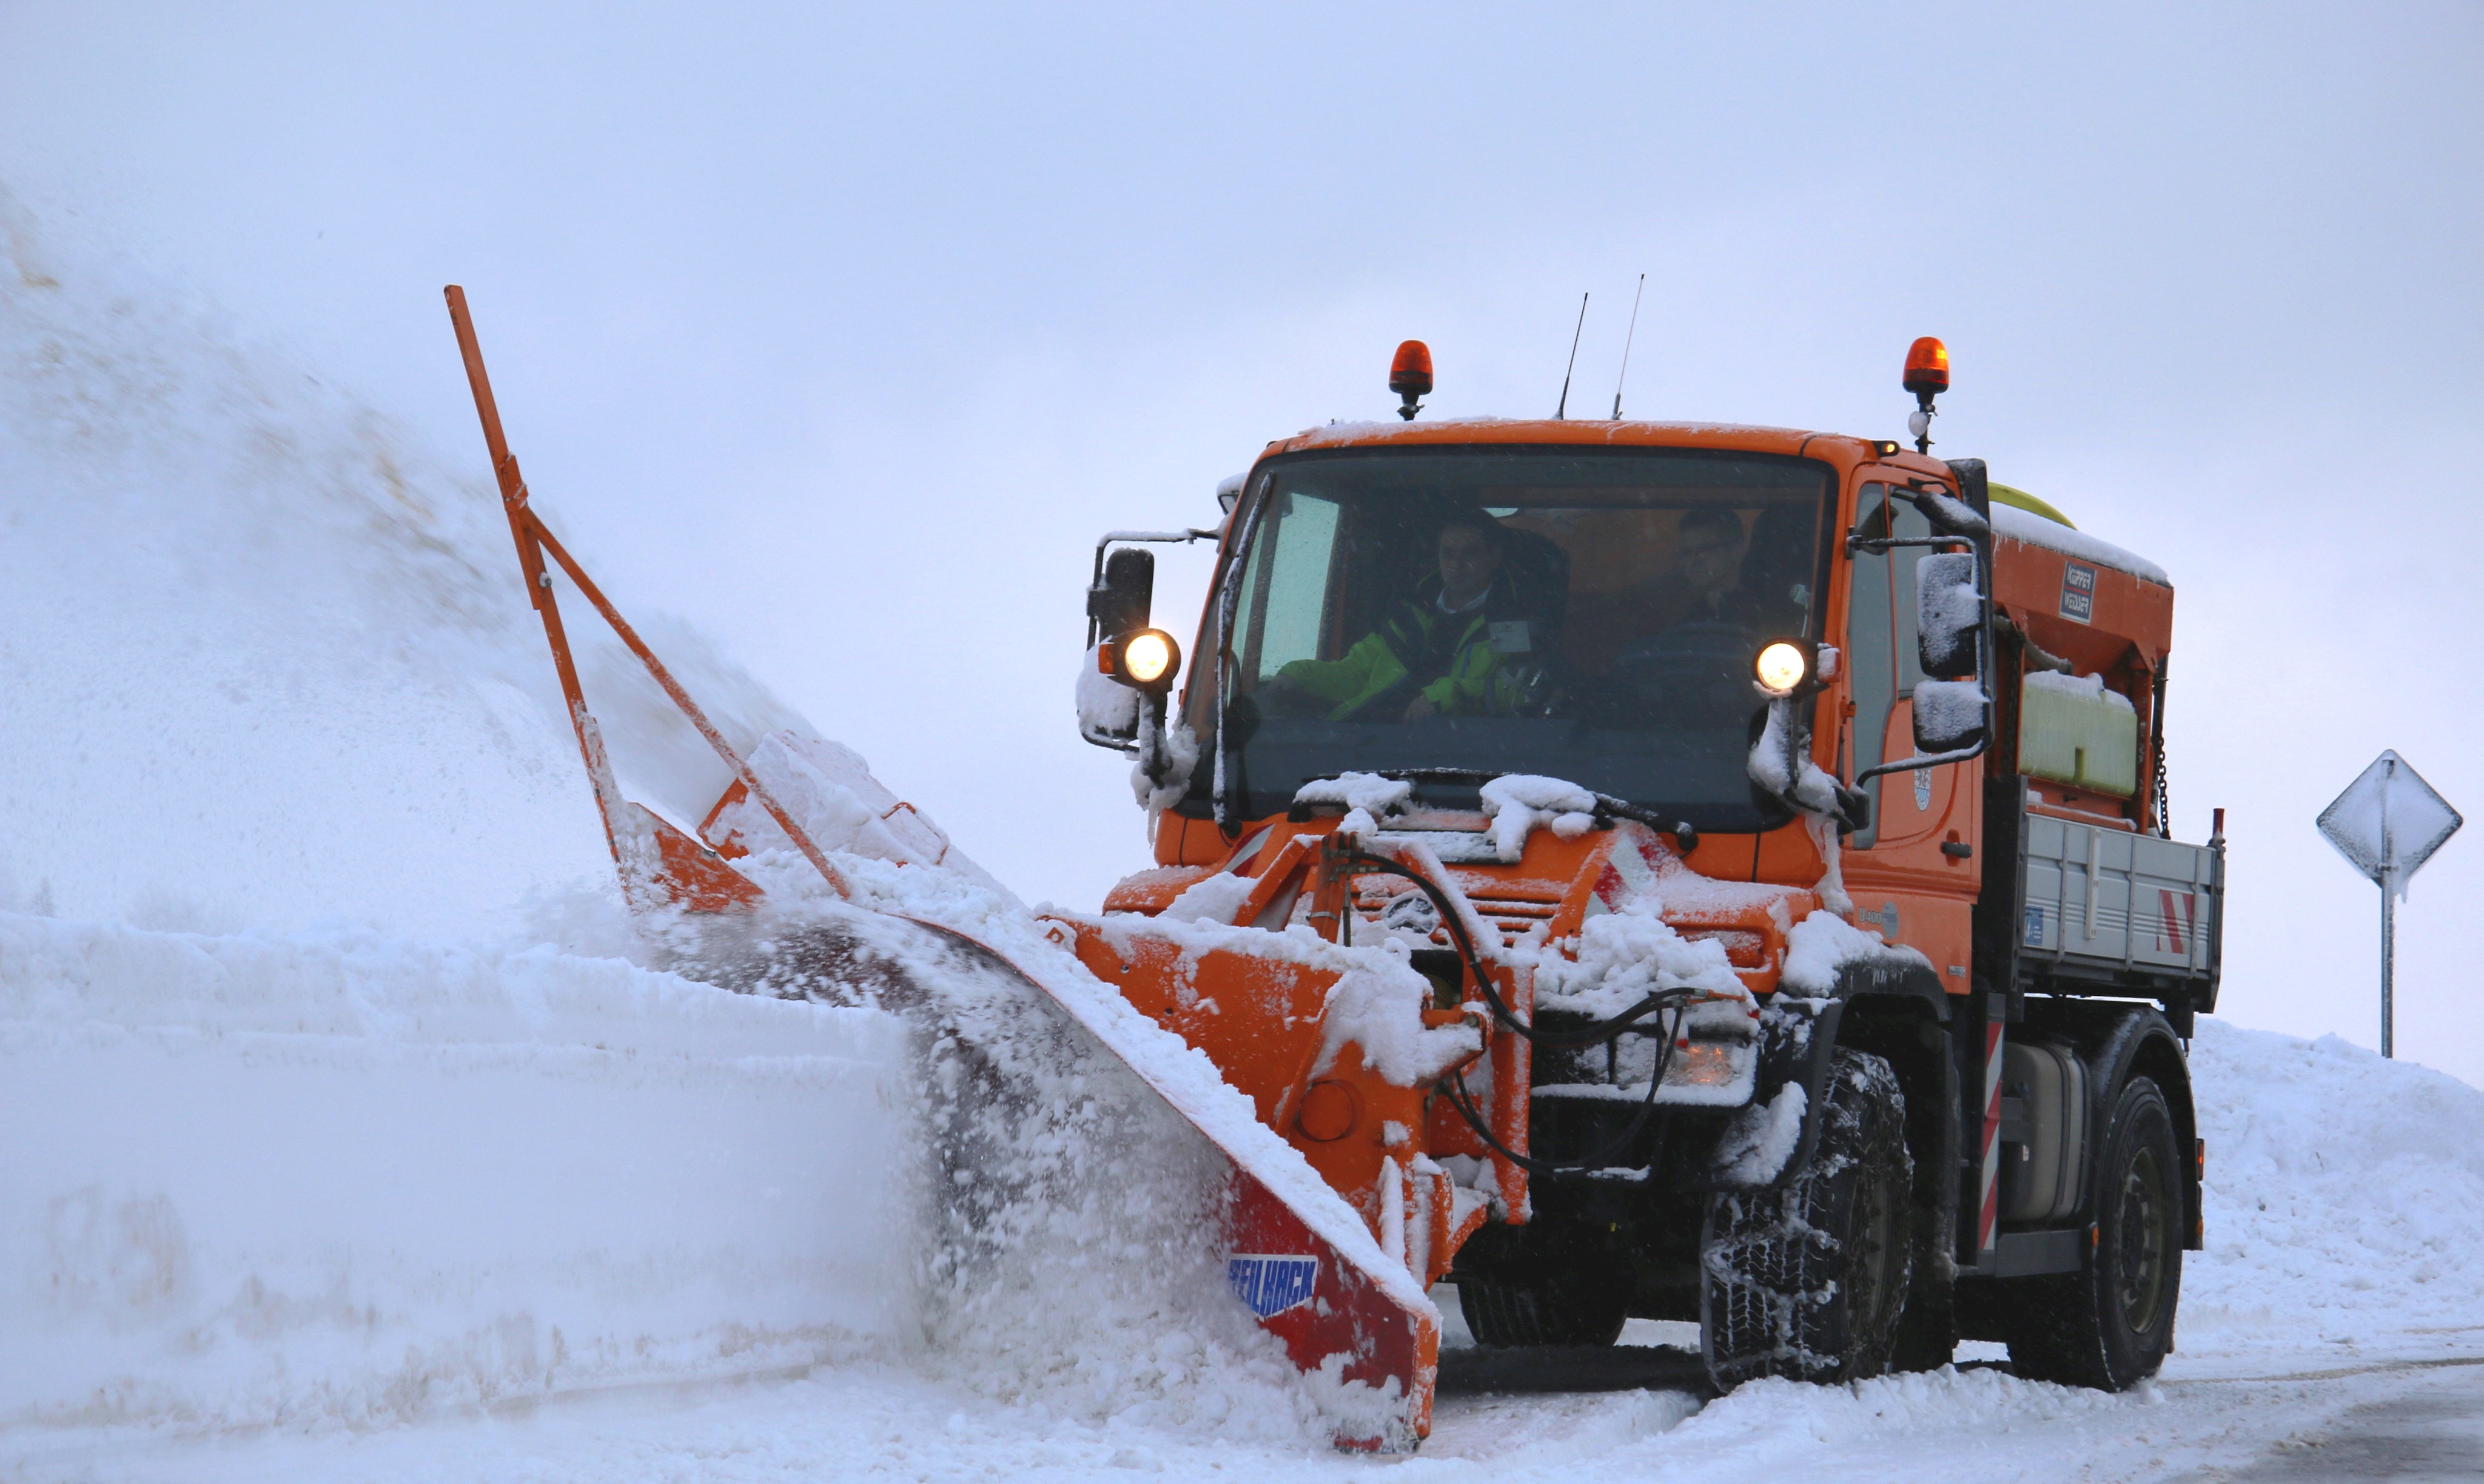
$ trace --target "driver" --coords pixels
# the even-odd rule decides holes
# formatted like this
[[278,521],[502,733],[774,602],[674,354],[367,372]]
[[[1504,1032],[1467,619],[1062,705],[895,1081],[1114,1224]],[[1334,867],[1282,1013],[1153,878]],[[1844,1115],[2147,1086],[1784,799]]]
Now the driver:
[[1699,506],[1686,513],[1680,523],[1673,588],[1680,607],[1663,627],[1686,623],[1739,620],[1748,607],[1739,590],[1739,563],[1745,535],[1741,516],[1722,506]]
[[1500,654],[1493,631],[1526,633],[1503,560],[1503,533],[1498,524],[1478,510],[1450,515],[1437,537],[1436,567],[1380,626],[1336,661],[1302,660],[1285,664],[1261,689],[1265,703],[1309,702],[1332,720],[1421,720],[1434,715],[1475,715],[1490,711]]

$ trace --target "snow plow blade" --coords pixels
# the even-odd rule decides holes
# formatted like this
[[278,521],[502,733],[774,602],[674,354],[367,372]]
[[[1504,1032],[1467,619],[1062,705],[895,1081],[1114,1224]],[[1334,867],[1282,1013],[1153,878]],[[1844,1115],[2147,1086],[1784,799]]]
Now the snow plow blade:
[[[1075,924],[1026,920],[1059,953],[1056,964],[1031,964],[954,927],[866,904],[830,856],[831,850],[958,874],[980,889],[992,883],[920,814],[872,778],[858,757],[836,744],[778,732],[744,753],[733,746],[532,510],[516,460],[509,453],[462,290],[453,284],[445,291],[530,600],[541,620],[626,899],[634,914],[730,923],[746,919],[768,902],[767,888],[731,863],[761,847],[790,848],[806,859],[843,904],[807,910],[803,955],[837,966],[832,981],[921,1022],[937,1012],[937,996],[913,972],[916,964],[1003,975],[1091,1039],[1210,1145],[1228,1165],[1221,1240],[1231,1295],[1310,1377],[1341,1448],[1409,1450],[1428,1432],[1438,1348],[1439,1315],[1406,1262],[1386,1253],[1360,1216],[1200,1053],[1078,962]],[[549,574],[556,564],[731,770],[734,780],[693,835],[621,795],[580,684]],[[722,960],[701,962],[719,983],[787,992],[755,958],[735,964],[729,946]],[[727,946],[735,931],[711,935]]]
[[[1438,1354],[1439,1319],[1420,1283],[1374,1241],[1361,1218],[1292,1147],[1256,1119],[1249,1104],[1200,1052],[1136,1012],[1117,991],[1083,972],[1035,971],[964,931],[919,918],[881,914],[863,931],[883,948],[906,932],[979,960],[1040,993],[1066,1019],[1089,1036],[1211,1144],[1228,1164],[1222,1242],[1228,1285],[1302,1370],[1325,1380],[1323,1405],[1340,1422],[1336,1440],[1340,1447],[1386,1452],[1409,1450],[1428,1432]],[[1069,926],[1056,923],[1049,931],[1066,948]],[[884,958],[875,966],[883,985],[890,968]]]

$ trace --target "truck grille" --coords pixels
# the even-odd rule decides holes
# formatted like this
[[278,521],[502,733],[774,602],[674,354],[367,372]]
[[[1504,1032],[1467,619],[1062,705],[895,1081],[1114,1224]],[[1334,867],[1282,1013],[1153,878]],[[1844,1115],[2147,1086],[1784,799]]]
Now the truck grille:
[[[1434,942],[1447,947],[1449,936],[1439,925],[1429,900],[1409,884],[1391,879],[1385,885],[1367,885],[1356,895],[1357,916],[1376,930],[1397,929],[1428,933]],[[1554,915],[1559,902],[1535,894],[1469,893],[1469,900],[1478,916],[1500,934],[1503,946],[1515,945]]]

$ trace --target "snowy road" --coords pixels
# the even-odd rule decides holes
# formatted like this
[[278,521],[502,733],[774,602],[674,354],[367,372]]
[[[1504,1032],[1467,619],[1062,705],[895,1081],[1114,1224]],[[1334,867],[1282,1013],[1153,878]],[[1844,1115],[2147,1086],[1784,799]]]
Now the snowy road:
[[2451,1363],[2418,1363],[2409,1367],[2392,1367],[2390,1374],[2408,1377],[2455,1365],[2428,1387],[2410,1385],[2383,1398],[2362,1403],[2336,1417],[2314,1434],[2284,1439],[2232,1478],[2256,1484],[2275,1484],[2279,1481],[2368,1479],[2466,1480],[2484,1478],[2484,1371],[2475,1370],[2475,1361],[2462,1359]]
[[[2210,1360],[2174,1359],[2158,1384],[2120,1398],[2017,1381],[1989,1363],[1836,1390],[1765,1382],[1719,1400],[1669,1389],[1444,1394],[1433,1438],[1414,1459],[1369,1460],[1309,1450],[1209,1444],[1140,1425],[1091,1425],[930,1382],[908,1367],[869,1363],[822,1368],[809,1376],[693,1390],[652,1388],[378,1433],[189,1441],[84,1439],[72,1446],[18,1454],[0,1475],[13,1480],[132,1480],[211,1484],[273,1478],[396,1482],[450,1478],[514,1484],[660,1480],[672,1484],[738,1484],[815,1479],[1113,1480],[1139,1473],[1275,1480],[1429,1479],[1780,1481],[1802,1476],[1865,1481],[2133,1481],[2470,1480],[2484,1476],[2484,1328],[2406,1336],[2386,1354],[2350,1345]],[[1625,1345],[1609,1353],[1604,1377],[1573,1352],[1541,1368],[1497,1357],[1488,1372],[1494,1386],[1610,1385],[1690,1368],[1682,1351]],[[1453,1356],[1450,1372],[1472,1383],[1479,1367]],[[1639,1325],[1627,1339],[1681,1337]]]

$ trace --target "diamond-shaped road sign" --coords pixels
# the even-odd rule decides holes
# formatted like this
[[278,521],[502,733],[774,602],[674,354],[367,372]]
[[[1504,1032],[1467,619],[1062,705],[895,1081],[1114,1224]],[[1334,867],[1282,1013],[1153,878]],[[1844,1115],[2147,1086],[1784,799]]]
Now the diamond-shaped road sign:
[[2385,750],[2317,819],[2318,829],[2350,863],[2392,896],[2403,900],[2409,879],[2464,823],[2460,815],[2392,750]]
[[2381,1001],[2381,1051],[2384,1058],[2393,1056],[2393,904],[2405,896],[2409,879],[2464,823],[2458,813],[2392,750],[2385,750],[2317,819],[2318,829],[2346,859],[2382,888]]

